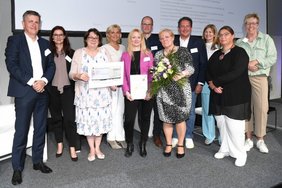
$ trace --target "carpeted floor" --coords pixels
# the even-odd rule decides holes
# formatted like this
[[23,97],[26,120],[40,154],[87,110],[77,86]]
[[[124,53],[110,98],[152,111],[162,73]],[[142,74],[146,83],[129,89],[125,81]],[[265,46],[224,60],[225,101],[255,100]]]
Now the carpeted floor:
[[[135,131],[135,151],[131,158],[124,157],[124,149],[112,150],[103,140],[102,149],[106,156],[105,160],[96,160],[92,162],[87,162],[88,147],[85,139],[82,139],[82,151],[78,155],[80,159],[76,162],[71,162],[67,148],[65,148],[62,158],[55,158],[56,144],[52,133],[48,135],[48,151],[49,157],[47,165],[53,169],[53,173],[49,174],[43,174],[36,171],[32,170],[32,162],[30,157],[26,157],[26,164],[23,173],[23,183],[17,187],[35,188],[56,187],[60,188],[77,187],[127,188],[156,187],[168,188],[172,187],[187,188],[202,188],[213,187],[220,188],[233,187],[239,188],[243,187],[252,188],[268,188],[282,182],[282,130],[279,128],[278,130],[269,132],[265,139],[270,151],[269,154],[261,154],[255,146],[248,154],[248,159],[245,167],[235,167],[233,158],[229,157],[220,160],[213,158],[214,153],[219,149],[218,143],[214,142],[211,146],[204,145],[204,138],[195,134],[195,148],[191,150],[186,150],[186,154],[184,158],[178,160],[175,156],[175,149],[172,157],[166,158],[162,155],[162,150],[154,146],[152,139],[149,139],[147,146],[148,155],[145,159],[139,156],[137,146],[139,134]],[[11,158],[0,162],[0,187],[13,187],[11,183],[12,170],[11,163]],[[277,104],[277,110],[282,114],[282,104]],[[278,117],[278,123],[281,128],[281,121]],[[269,122],[273,121],[271,116]],[[269,123],[271,127],[274,124]]]

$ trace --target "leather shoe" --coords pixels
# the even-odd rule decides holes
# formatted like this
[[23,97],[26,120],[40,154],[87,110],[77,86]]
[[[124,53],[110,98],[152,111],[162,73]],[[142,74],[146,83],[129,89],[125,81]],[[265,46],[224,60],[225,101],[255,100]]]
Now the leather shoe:
[[154,143],[157,147],[161,148],[163,145],[162,141],[160,137],[161,136],[155,136],[154,139]]
[[17,185],[22,183],[22,175],[21,171],[17,170],[14,170],[11,182],[13,185]]
[[139,145],[140,153],[139,153],[141,157],[146,157],[147,155],[146,146],[146,142],[139,142]]
[[134,145],[132,143],[128,143],[127,146],[125,154],[125,157],[131,157],[133,152],[134,152]]
[[51,173],[52,171],[52,169],[47,166],[42,162],[39,163],[33,165],[33,167],[34,170],[39,170],[43,173]]

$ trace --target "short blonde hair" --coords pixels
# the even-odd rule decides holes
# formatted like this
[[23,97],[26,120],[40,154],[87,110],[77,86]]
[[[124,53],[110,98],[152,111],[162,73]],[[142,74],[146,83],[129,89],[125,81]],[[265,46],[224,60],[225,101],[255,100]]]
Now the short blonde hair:
[[252,18],[258,19],[257,20],[259,25],[260,19],[257,13],[249,13],[251,14],[247,14],[244,19],[244,25],[245,23],[246,25],[247,19]]
[[162,33],[163,34],[165,32],[169,33],[169,35],[173,38],[174,38],[174,34],[172,30],[167,28],[163,29],[159,32],[159,39]]
[[[109,33],[113,31],[114,29],[118,29],[118,30],[121,34],[121,27],[117,24],[112,24],[114,25],[110,25],[107,29],[106,32],[106,36],[107,42],[110,42],[109,35]],[[121,38],[119,42],[120,44],[121,42]]]

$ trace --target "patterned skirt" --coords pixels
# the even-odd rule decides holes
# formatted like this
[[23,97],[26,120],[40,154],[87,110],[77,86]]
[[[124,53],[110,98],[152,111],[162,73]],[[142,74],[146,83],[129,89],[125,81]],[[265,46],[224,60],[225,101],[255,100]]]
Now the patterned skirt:
[[188,119],[190,111],[191,105],[191,100],[192,96],[190,84],[188,82],[183,86],[179,86],[176,82],[172,82],[171,84],[167,86],[162,88],[158,91],[156,100],[157,100],[158,111],[161,122],[162,121],[166,123],[179,123],[184,121]]

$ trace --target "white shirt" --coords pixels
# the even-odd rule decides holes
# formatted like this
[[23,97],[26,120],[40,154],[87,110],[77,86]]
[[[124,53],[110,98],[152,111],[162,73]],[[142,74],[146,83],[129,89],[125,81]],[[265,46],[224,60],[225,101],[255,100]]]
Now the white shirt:
[[181,47],[186,47],[187,48],[188,47],[189,39],[191,37],[189,37],[186,39],[185,40],[180,37],[179,36],[180,44]]
[[215,48],[216,47],[215,49],[211,49],[212,43],[213,42],[209,42],[207,43],[206,44],[207,55],[208,59],[209,59],[214,52],[218,50],[218,46],[216,44]]
[[43,80],[47,84],[45,80],[47,79],[42,79],[43,73],[42,62],[40,48],[38,42],[38,38],[37,36],[35,41],[34,41],[25,33],[26,38],[30,54],[32,64],[33,72],[33,77],[29,80],[27,84],[31,86],[32,86],[35,81],[38,80]]

